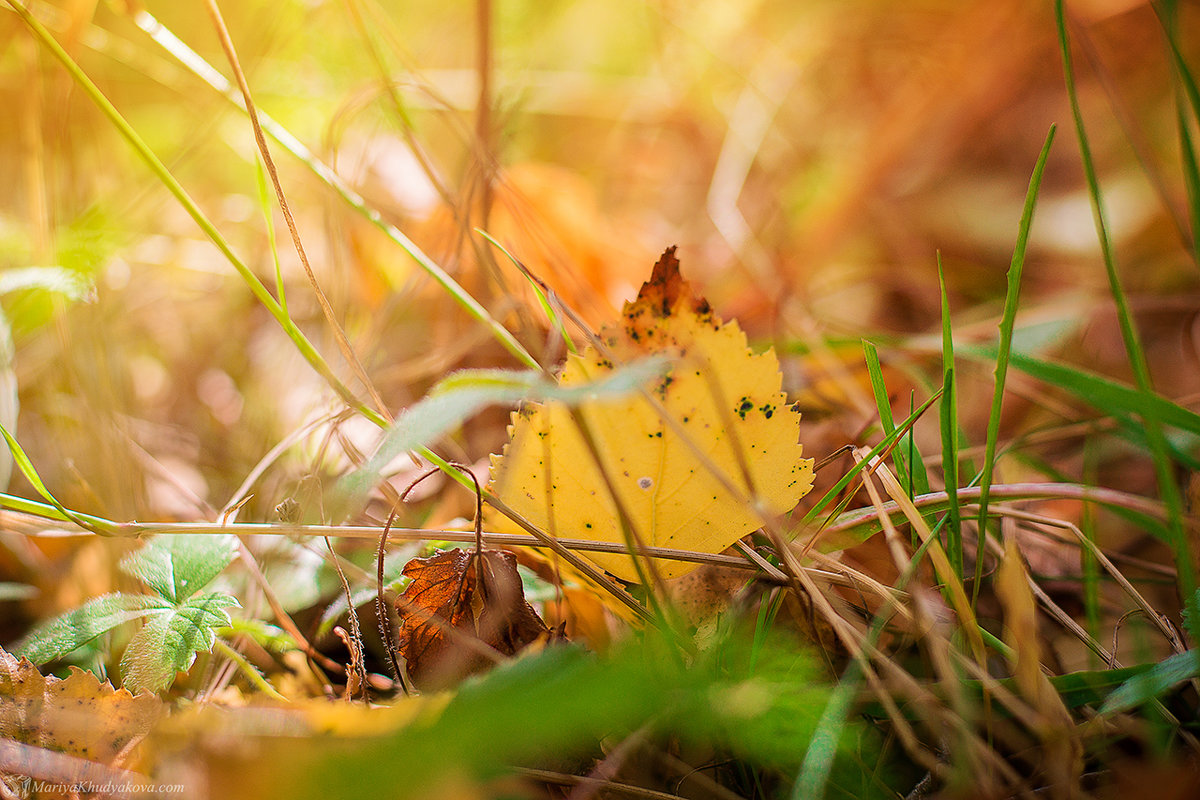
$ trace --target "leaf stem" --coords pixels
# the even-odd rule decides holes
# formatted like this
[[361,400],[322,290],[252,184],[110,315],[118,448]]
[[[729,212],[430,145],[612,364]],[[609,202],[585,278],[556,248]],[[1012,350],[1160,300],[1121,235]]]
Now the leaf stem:
[[287,697],[278,692],[252,664],[239,652],[218,637],[214,644],[214,649],[232,661],[254,686],[262,692],[273,699],[286,703],[290,703]]

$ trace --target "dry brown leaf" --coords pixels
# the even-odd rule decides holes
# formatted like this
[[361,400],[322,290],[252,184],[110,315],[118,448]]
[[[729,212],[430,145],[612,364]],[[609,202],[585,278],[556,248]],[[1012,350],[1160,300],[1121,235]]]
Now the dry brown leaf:
[[412,580],[396,603],[400,618],[398,646],[414,684],[423,689],[443,688],[490,666],[500,656],[512,656],[533,642],[549,639],[550,631],[525,599],[515,557],[507,552],[485,549],[477,552],[454,548],[423,559],[413,559],[402,572]]

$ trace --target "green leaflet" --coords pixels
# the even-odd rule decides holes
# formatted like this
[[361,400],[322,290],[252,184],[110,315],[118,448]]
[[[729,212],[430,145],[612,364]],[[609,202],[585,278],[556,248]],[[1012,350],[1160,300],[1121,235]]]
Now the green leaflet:
[[160,597],[148,595],[108,594],[93,599],[81,606],[37,627],[12,649],[13,654],[39,664],[59,658],[92,640],[127,622],[150,615],[163,613],[171,608],[171,604]]
[[120,566],[125,573],[140,580],[162,597],[174,603],[180,603],[209,583],[236,557],[237,539],[229,534],[202,534],[180,535],[158,535],[149,540],[145,546],[125,557]]
[[235,598],[222,593],[195,594],[210,582],[236,557],[237,539],[229,534],[207,535],[160,535],[149,540],[144,546],[121,561],[121,570],[145,583],[154,594],[115,593],[96,598],[35,629],[12,652],[39,664],[63,657],[75,649],[124,624],[141,618],[147,621],[128,643],[120,664],[123,684],[132,691],[158,691],[169,687],[178,671],[190,669],[197,652],[211,650],[216,640],[216,629],[231,626],[228,608],[241,606]]
[[229,595],[213,593],[192,598],[181,605],[152,617],[131,639],[121,660],[121,672],[124,687],[134,692],[145,691],[155,692],[167,688],[173,681],[177,672],[189,669],[194,661],[197,652],[211,650],[216,640],[215,628],[230,626],[231,622],[227,608],[240,606],[239,602]]

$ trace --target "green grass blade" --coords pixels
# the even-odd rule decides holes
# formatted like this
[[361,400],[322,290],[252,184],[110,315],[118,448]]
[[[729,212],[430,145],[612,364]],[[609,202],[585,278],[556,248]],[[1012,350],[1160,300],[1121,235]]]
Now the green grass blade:
[[1101,714],[1110,714],[1129,710],[1135,707],[1154,700],[1180,683],[1200,676],[1200,651],[1189,650],[1171,656],[1146,670],[1131,677],[1109,695],[1100,710]]
[[1007,276],[1007,288],[1003,312],[999,327],[998,352],[994,374],[994,388],[985,441],[985,454],[980,481],[981,491],[979,505],[978,528],[979,543],[976,556],[972,594],[973,604],[977,599],[981,583],[988,530],[988,513],[989,495],[995,464],[1002,408],[1023,270],[1027,246],[1042,178],[1057,127],[1052,125],[1036,163],[1028,186],[1016,243]]
[[963,572],[963,561],[961,517],[957,494],[959,477],[957,403],[954,358],[954,347],[950,311],[940,254],[937,261],[942,317],[943,374],[942,399],[940,405],[940,424],[942,443],[942,461],[945,485],[949,500],[948,517],[946,528],[946,554],[955,573],[961,580]]
[[818,721],[792,792],[792,800],[813,800],[824,797],[838,750],[838,744],[849,721],[849,714],[861,681],[860,669],[855,661],[850,666],[839,685],[833,690]]
[[[911,429],[911,427],[940,396],[940,392],[929,398],[905,419],[900,426],[888,434],[868,452],[867,456],[860,461],[834,484],[810,509],[802,519],[801,526],[811,525],[819,514],[840,495],[843,490],[853,481],[855,477],[869,465],[870,460],[891,447],[901,435]],[[832,520],[827,520],[824,524],[828,524]]]
[[506,248],[487,232],[478,228],[474,228],[477,233],[502,252],[526,279],[537,297],[541,309],[563,340],[567,349],[571,354],[580,352],[566,329],[565,322],[558,310],[550,300],[543,288],[522,263]]
[[[1104,413],[1120,416],[1125,415],[1151,413],[1163,424],[1200,435],[1200,415],[1156,394],[1145,394],[1139,390],[1105,377],[1075,367],[1017,352],[1012,352],[1009,361],[1011,367],[1068,392]],[[996,361],[999,347],[990,345],[964,345],[959,348],[959,354],[982,360]]]
[[16,440],[3,425],[0,425],[0,431],[12,455],[14,464],[34,489],[58,511],[66,519],[87,530],[103,534],[110,533],[116,526],[98,518],[82,516],[67,508],[60,503],[45,485],[32,462]]
[[[399,246],[469,314],[488,328],[494,337],[526,367],[539,368],[538,363],[511,333],[492,317],[483,306],[400,230],[389,223],[355,191],[331,168],[319,159],[298,139],[265,112],[259,110],[258,114],[262,129],[301,162],[321,181],[336,192],[345,202]],[[243,98],[227,79],[150,14],[142,9],[132,15],[134,23],[184,67],[244,112]]]
[[[1055,0],[1056,19],[1067,90],[1076,130],[1084,173],[1111,293],[1116,306],[1121,333],[1137,387],[1144,401],[1157,396],[1154,392],[1147,362],[1117,269],[1113,245],[1106,218],[1094,162],[1077,94],[1069,39],[1067,33],[1063,0]],[[1196,590],[1196,574],[1183,521],[1184,513],[1181,492],[1176,482],[1161,422],[1152,406],[1148,404],[1140,413],[1144,423],[1162,499],[1170,513],[1168,524],[1179,589],[1182,597],[1190,597]]]
[[1178,45],[1177,36],[1178,30],[1175,7],[1164,8],[1162,3],[1151,3],[1159,19],[1174,68],[1174,74],[1179,83],[1179,90],[1183,98],[1176,103],[1176,122],[1179,136],[1183,177],[1187,195],[1193,259],[1200,265],[1200,167],[1191,131],[1191,123],[1185,110],[1190,110],[1193,120],[1200,125],[1200,88]]
[[269,193],[264,165],[261,157],[255,159],[255,172],[257,195],[260,207],[263,214],[269,250],[272,256],[275,275],[276,292],[281,309],[285,315],[289,315],[284,281],[278,251],[272,204]]
[[[875,402],[884,434],[890,434],[895,430],[895,426],[891,408],[891,403],[887,393],[877,349],[875,345],[864,338],[861,343]],[[907,473],[904,469],[900,473]]]
[[[910,497],[929,492],[929,484],[923,461],[916,450],[911,431],[905,433],[893,452],[893,460],[900,480]],[[871,342],[864,339],[862,344],[873,393],[884,434],[891,434],[895,429],[895,424],[876,346]]]
[[178,181],[115,107],[46,29],[22,6],[14,0],[6,0],[42,44],[64,67],[74,80],[131,146],[155,176],[183,207],[209,239],[237,271],[253,294],[273,316],[300,353],[345,402],[382,426],[385,421],[378,413],[362,404],[335,374],[328,364],[295,323],[288,317],[280,304],[256,275],[242,260]]
[[[122,524],[109,519],[62,508],[57,505],[39,502],[7,493],[0,493],[0,508],[11,510],[51,520],[77,523],[77,519],[85,522],[84,529],[98,531],[106,535],[121,535]],[[134,535],[131,531],[126,535]]]
[[1187,197],[1193,260],[1200,265],[1200,166],[1197,162],[1195,147],[1189,127],[1189,123],[1182,109],[1177,109],[1177,123],[1181,154],[1181,164]]

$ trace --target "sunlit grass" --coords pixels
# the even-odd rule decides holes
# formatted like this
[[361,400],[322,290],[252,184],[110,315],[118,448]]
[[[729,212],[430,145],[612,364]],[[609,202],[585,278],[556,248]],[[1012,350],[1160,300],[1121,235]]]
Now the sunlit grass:
[[[1123,749],[1177,758],[1192,745],[1195,698],[1176,686],[1195,678],[1194,473],[1200,466],[1194,319],[1200,215],[1193,10],[1170,3],[1118,10],[1011,3],[913,6],[568,4],[409,8],[374,2],[85,9],[9,0],[0,27],[14,44],[0,60],[0,92],[15,115],[0,165],[19,190],[0,207],[0,284],[13,333],[22,425],[9,431],[16,469],[0,535],[0,602],[20,609],[5,638],[122,586],[115,565],[138,536],[238,535],[245,557],[223,577],[248,610],[166,697],[222,705],[233,691],[291,699],[352,692],[338,623],[353,631],[397,729],[351,737],[296,737],[295,761],[271,760],[262,771],[313,795],[355,784],[359,799],[448,787],[501,796],[496,771],[578,790],[782,797],[908,795],[921,781],[952,796],[1069,790],[1116,783]],[[344,596],[373,597],[372,546],[404,485],[432,462],[449,476],[401,507],[391,545],[410,559],[421,541],[472,543],[473,483],[451,461],[483,473],[519,400],[562,392],[549,380],[559,359],[635,290],[661,248],[675,243],[712,306],[782,354],[785,388],[802,408],[804,453],[822,461],[816,491],[793,513],[723,555],[657,548],[647,556],[702,563],[717,588],[721,618],[684,625],[687,590],[629,587],[600,573],[586,554],[615,550],[523,522],[524,535],[483,533],[483,543],[519,550],[542,612],[567,623],[580,649],[532,653],[444,698],[400,698],[369,626],[343,621]],[[325,672],[277,656],[267,641],[281,628],[309,651]],[[99,642],[86,664],[117,664],[119,637]],[[197,740],[191,768],[232,764]],[[536,761],[541,749],[570,741],[572,761]],[[209,37],[222,13],[230,29],[223,47]],[[389,777],[406,762],[413,777],[406,790]],[[296,705],[296,730],[322,729]],[[1070,117],[1075,142],[1051,141]]]

